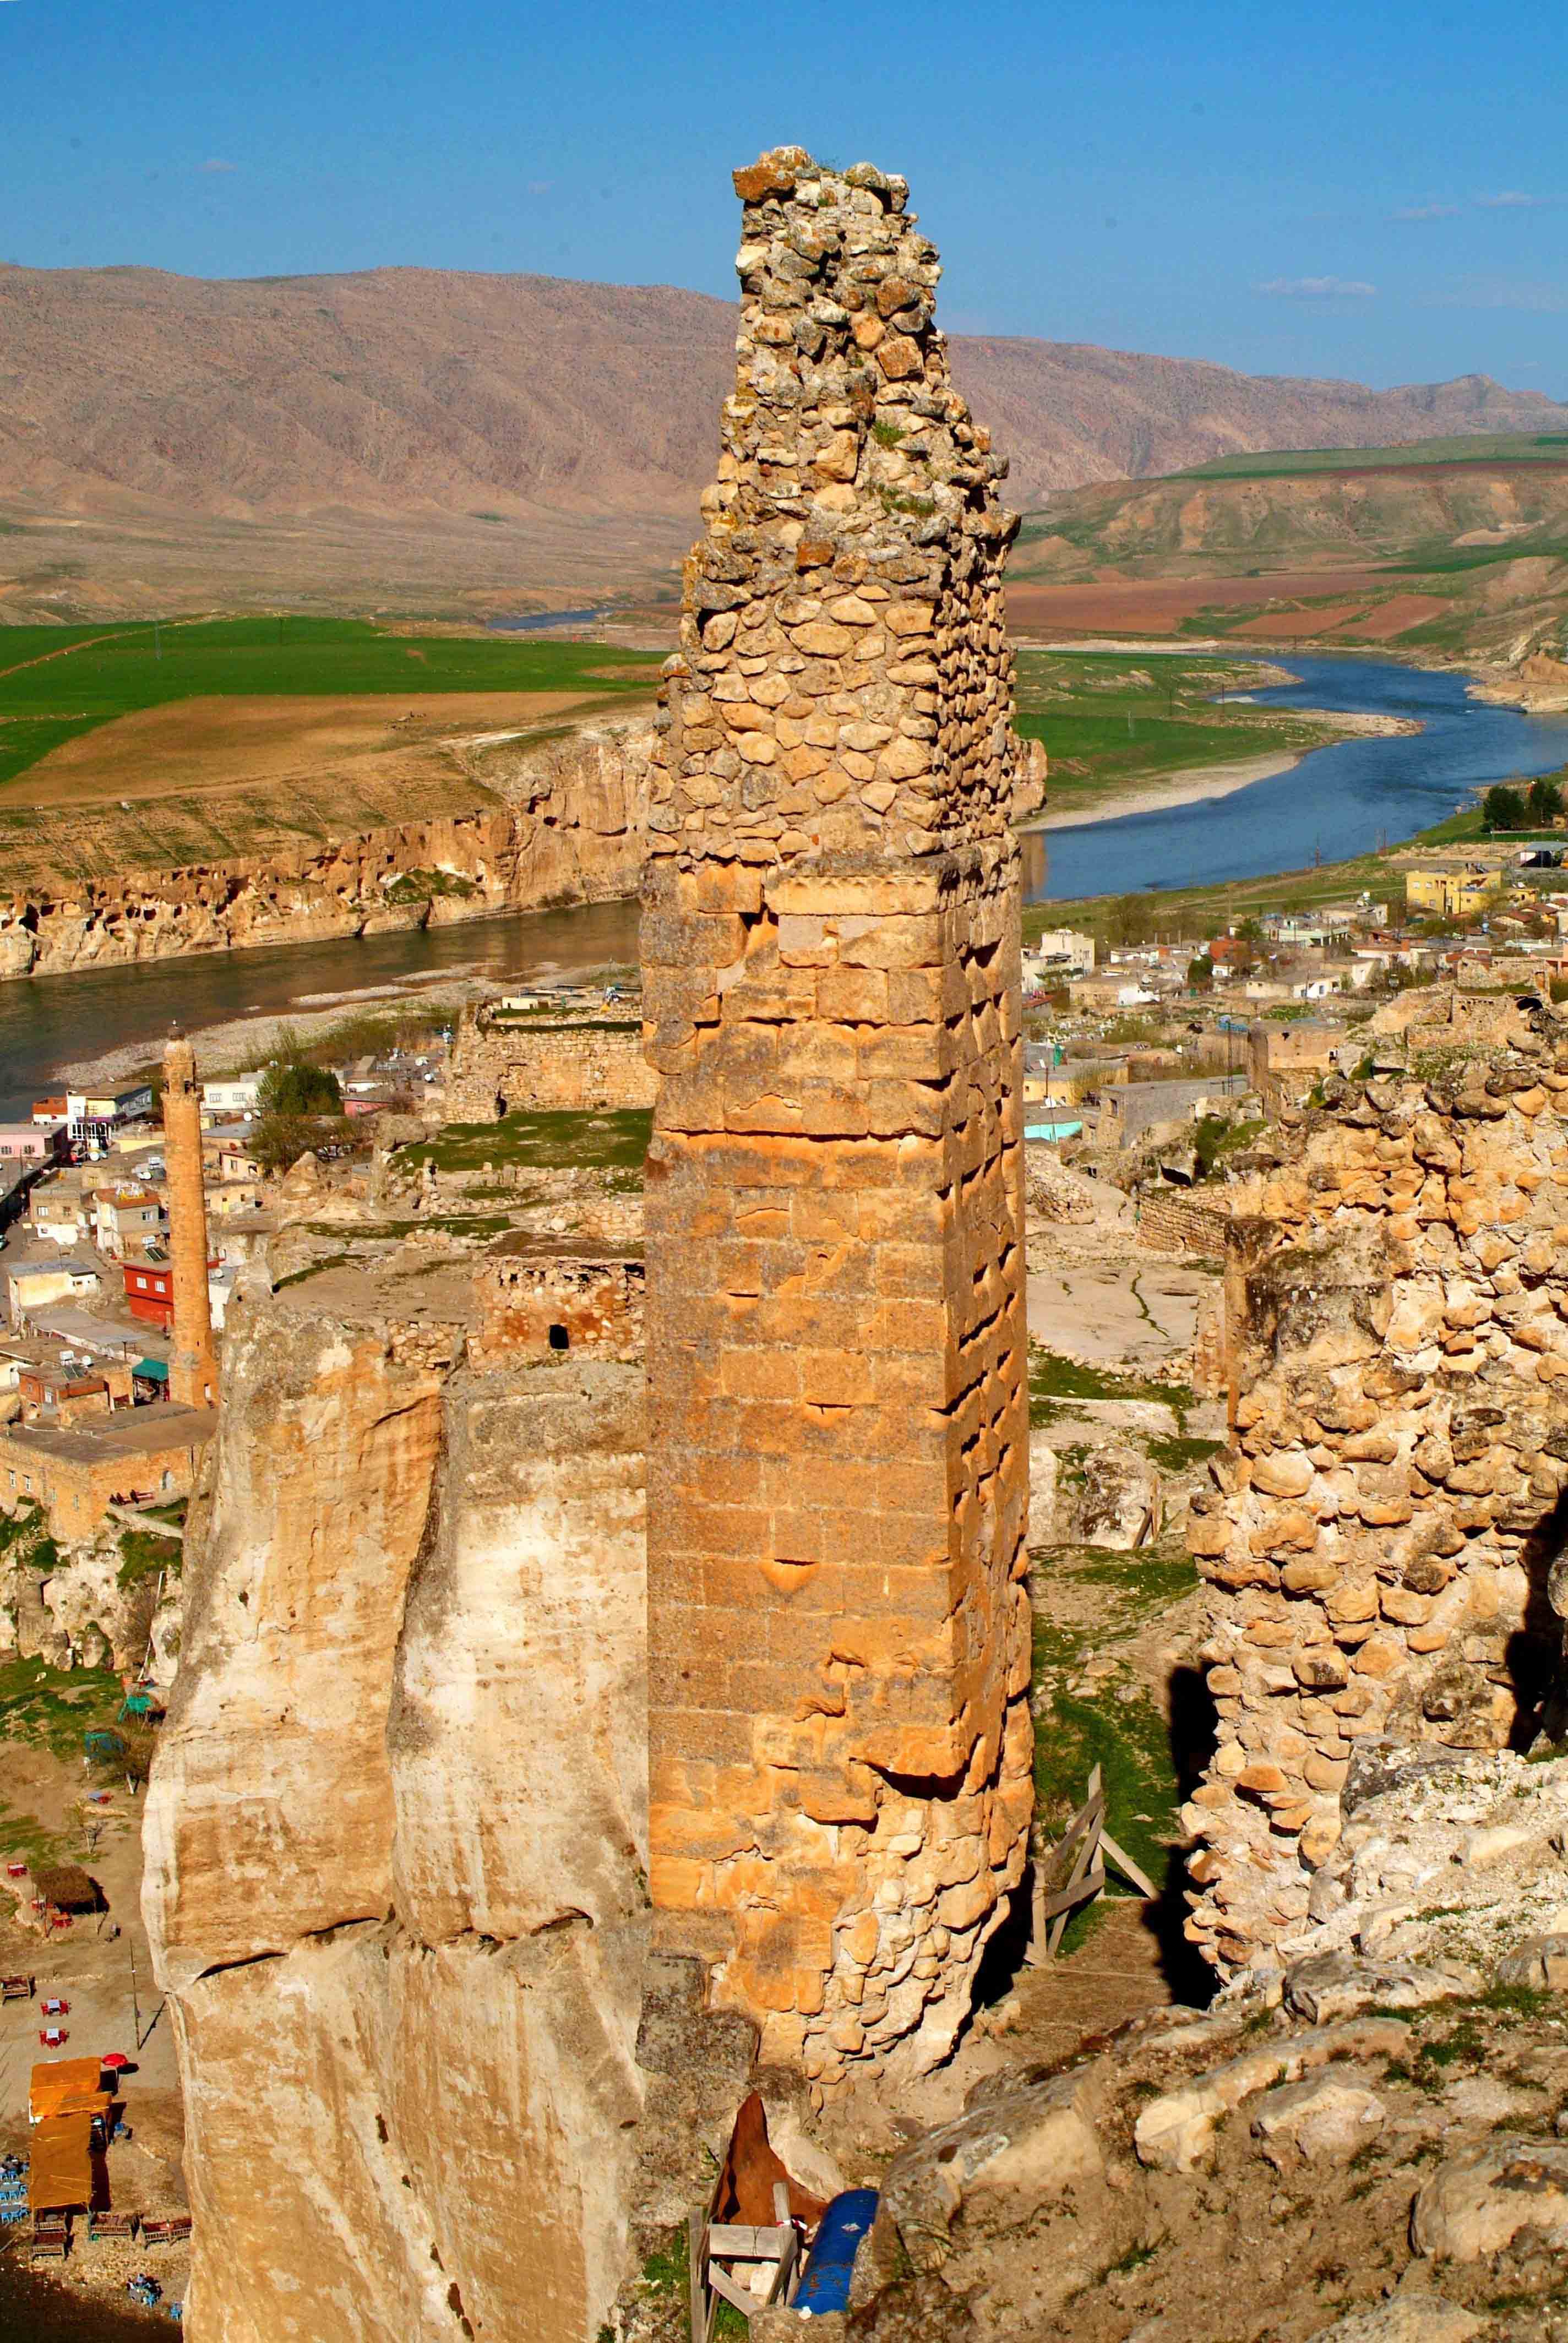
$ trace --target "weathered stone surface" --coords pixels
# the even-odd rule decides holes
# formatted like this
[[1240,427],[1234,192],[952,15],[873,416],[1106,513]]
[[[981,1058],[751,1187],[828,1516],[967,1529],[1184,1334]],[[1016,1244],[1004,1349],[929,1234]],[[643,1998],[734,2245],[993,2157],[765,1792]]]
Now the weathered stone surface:
[[642,854],[651,733],[646,724],[596,728],[524,754],[509,744],[477,744],[467,761],[487,802],[472,812],[425,819],[317,844],[305,838],[249,859],[107,880],[61,872],[55,886],[23,896],[0,897],[0,980],[170,958],[195,951],[239,949],[447,924],[568,900],[604,900],[634,893]]
[[[1525,1021],[1511,1013],[1490,1065],[1473,1061],[1430,1087],[1395,1074],[1371,1086],[1331,1083],[1327,1104],[1283,1134],[1287,1160],[1231,1191],[1234,1265],[1226,1283],[1225,1346],[1235,1401],[1232,1449],[1194,1505],[1188,1544],[1215,1592],[1209,1664],[1221,1715],[1210,1784],[1184,1810],[1205,1851],[1187,1934],[1222,1972],[1267,1964],[1298,1946],[1302,1880],[1334,1857],[1341,1835],[1340,1793],[1356,1749],[1389,1738],[1486,1753],[1563,1725],[1559,1645],[1551,1559],[1568,1469],[1568,1385],[1540,1372],[1564,1353],[1568,1279],[1559,1232],[1568,1216],[1567,1161],[1554,1082],[1568,1075],[1568,1037],[1554,1014]],[[1520,1819],[1500,1812],[1463,1848],[1466,1874],[1512,1861]],[[1293,1632],[1282,1656],[1254,1631],[1261,1588]],[[1247,1795],[1248,1778],[1271,1766],[1282,1777],[1270,1795]],[[1246,1752],[1240,1796],[1227,1792],[1236,1746]],[[1374,1938],[1398,1926],[1392,1914],[1372,1923]]]
[[1311,2343],[1465,2343],[1483,2333],[1487,2322],[1468,2310],[1432,2295],[1402,2290],[1388,2301],[1352,2314],[1319,2331]]
[[1507,2135],[1441,2165],[1417,2193],[1412,2215],[1411,2237],[1418,2255],[1464,2262],[1500,2252],[1524,2228],[1538,2232],[1544,2242],[1559,2249],[1568,2245],[1568,2145]]
[[[186,2317],[213,2343],[380,2334],[444,2337],[461,2320],[499,2340],[593,2335],[620,2282],[644,2078],[634,2057],[647,1963],[641,1371],[609,1355],[504,1359],[495,1318],[462,1273],[362,1292],[326,1309],[305,1284],[231,1317],[215,1482],[189,1524],[184,1657],[146,1804],[145,1911],[180,2055],[196,2237]],[[465,1363],[483,1334],[482,1372]]]
[[[705,495],[652,781],[642,949],[648,1059],[661,1077],[646,1198],[649,1272],[651,1885],[658,1943],[707,1963],[716,2000],[758,2018],[765,2054],[830,2086],[862,2058],[934,2063],[953,2042],[980,1954],[1021,1871],[1030,1805],[1020,1083],[1018,853],[1009,818],[1033,766],[1013,737],[1000,566],[1016,525],[996,499],[1001,466],[950,383],[927,297],[879,317],[879,287],[934,283],[935,256],[879,174],[836,175],[792,149],[743,176],[742,316],[718,481]],[[705,612],[736,608],[736,633],[720,642]]]
[[1251,2129],[1268,2160],[1284,2169],[1295,2162],[1347,2162],[1381,2129],[1387,2117],[1383,2101],[1371,2089],[1330,2072],[1299,2084],[1287,2086],[1267,2093],[1253,2114]]

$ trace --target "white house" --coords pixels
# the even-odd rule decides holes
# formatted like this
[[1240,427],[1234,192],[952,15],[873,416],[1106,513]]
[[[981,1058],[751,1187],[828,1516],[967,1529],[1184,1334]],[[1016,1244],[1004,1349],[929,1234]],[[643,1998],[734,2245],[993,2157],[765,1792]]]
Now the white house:
[[255,1115],[258,1111],[261,1075],[254,1074],[226,1080],[205,1081],[202,1086],[202,1105],[204,1112],[213,1115]]

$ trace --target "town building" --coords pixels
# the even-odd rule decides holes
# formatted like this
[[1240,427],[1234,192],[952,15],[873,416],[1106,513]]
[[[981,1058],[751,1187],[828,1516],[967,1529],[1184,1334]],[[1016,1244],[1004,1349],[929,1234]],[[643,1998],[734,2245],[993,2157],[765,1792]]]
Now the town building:
[[149,1255],[123,1264],[124,1288],[127,1308],[134,1319],[166,1330],[172,1326],[174,1315],[173,1267],[166,1257]]
[[204,1081],[201,1087],[201,1101],[204,1117],[241,1115],[253,1118],[259,1111],[259,1099],[262,1077],[257,1073],[227,1079]]
[[35,1121],[25,1123],[0,1122],[0,1167],[15,1166],[26,1171],[39,1171],[51,1162],[64,1160],[68,1151],[65,1123],[41,1124]]
[[92,1222],[88,1204],[79,1187],[51,1182],[34,1190],[29,1202],[27,1218],[36,1238],[69,1250],[88,1243],[92,1234]]
[[1446,919],[1463,919],[1483,911],[1503,890],[1505,878],[1501,868],[1473,861],[1461,866],[1440,864],[1410,866],[1405,872],[1406,902],[1411,910],[1434,912]]
[[94,1191],[90,1200],[93,1218],[94,1241],[99,1251],[114,1260],[122,1260],[159,1237],[164,1214],[157,1196],[147,1190],[139,1187],[131,1189],[109,1188]]
[[1030,945],[1024,948],[1021,961],[1022,980],[1025,990],[1050,987],[1071,978],[1092,975],[1096,966],[1096,944],[1092,936],[1068,930],[1045,930]]
[[1231,1105],[1247,1093],[1251,1085],[1248,1074],[1210,1076],[1195,1080],[1160,1081],[1108,1086],[1101,1092],[1093,1135],[1096,1145],[1125,1148],[1176,1131],[1220,1105]]
[[119,1091],[70,1091],[34,1101],[32,1121],[37,1127],[64,1121],[70,1141],[99,1153],[106,1151],[113,1135],[128,1123],[152,1115],[154,1101],[151,1085],[139,1085]]
[[161,1407],[123,1409],[65,1425],[13,1424],[0,1427],[0,1503],[14,1511],[33,1503],[45,1512],[51,1534],[58,1538],[85,1539],[95,1534],[111,1504],[172,1501],[192,1493],[204,1451],[216,1431],[216,1410]]
[[216,1165],[218,1180],[223,1182],[240,1181],[257,1181],[263,1177],[263,1166],[246,1140],[226,1139],[218,1147]]
[[51,1244],[46,1254],[7,1262],[5,1272],[8,1313],[14,1327],[31,1322],[40,1309],[67,1299],[81,1299],[102,1292],[103,1283],[99,1264],[91,1253],[65,1252]]
[[0,1335],[0,1406],[7,1393],[16,1393],[25,1421],[29,1404],[35,1409],[54,1404],[46,1396],[48,1390],[90,1380],[103,1385],[110,1407],[129,1407],[133,1402],[133,1376],[130,1363],[50,1335]]

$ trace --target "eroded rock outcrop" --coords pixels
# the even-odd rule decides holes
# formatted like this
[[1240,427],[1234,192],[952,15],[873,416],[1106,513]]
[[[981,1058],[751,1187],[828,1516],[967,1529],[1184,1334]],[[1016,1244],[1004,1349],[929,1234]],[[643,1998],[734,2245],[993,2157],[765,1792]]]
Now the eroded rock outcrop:
[[0,980],[218,950],[413,929],[565,903],[614,900],[637,891],[651,732],[636,724],[586,729],[542,749],[482,748],[468,759],[477,783],[475,809],[319,843],[307,840],[262,857],[111,879],[61,878],[54,885],[0,900]]
[[188,2319],[216,2343],[375,2334],[591,2336],[618,2285],[626,2246],[632,2133],[645,2087],[634,2058],[646,1956],[641,1369],[611,1356],[498,1353],[493,1319],[481,1368],[467,1354],[487,1314],[470,1271],[456,1268],[407,1283],[337,1271],[236,1312],[226,1348],[224,1417],[211,1486],[194,1511],[183,1663],[148,1800],[145,1910],[179,2046],[196,2232]]

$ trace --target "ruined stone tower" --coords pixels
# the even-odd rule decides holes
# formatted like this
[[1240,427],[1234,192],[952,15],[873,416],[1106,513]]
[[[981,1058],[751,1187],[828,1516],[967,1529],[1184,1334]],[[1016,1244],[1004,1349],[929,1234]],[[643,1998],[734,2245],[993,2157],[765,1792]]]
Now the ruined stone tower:
[[941,2056],[963,2016],[981,1949],[1022,1869],[1031,1805],[1024,1280],[1021,1187],[1018,851],[1009,820],[1031,771],[1014,736],[1000,570],[1016,524],[995,494],[1004,468],[951,385],[932,311],[938,256],[905,210],[906,185],[862,164],[840,175],[787,147],[735,174],[744,209],[737,379],[702,538],[686,565],[680,653],[668,663],[662,745],[652,778],[642,943],[648,1059],[661,1078],[648,1182],[651,1885],[659,1943],[706,1961],[713,1998],[759,2018],[764,2051],[830,2085],[858,2058]]
[[168,1391],[174,1402],[194,1407],[210,1406],[216,1398],[217,1374],[210,1316],[206,1216],[203,1180],[199,1091],[191,1041],[176,1033],[166,1043],[163,1102],[170,1231],[174,1316]]

